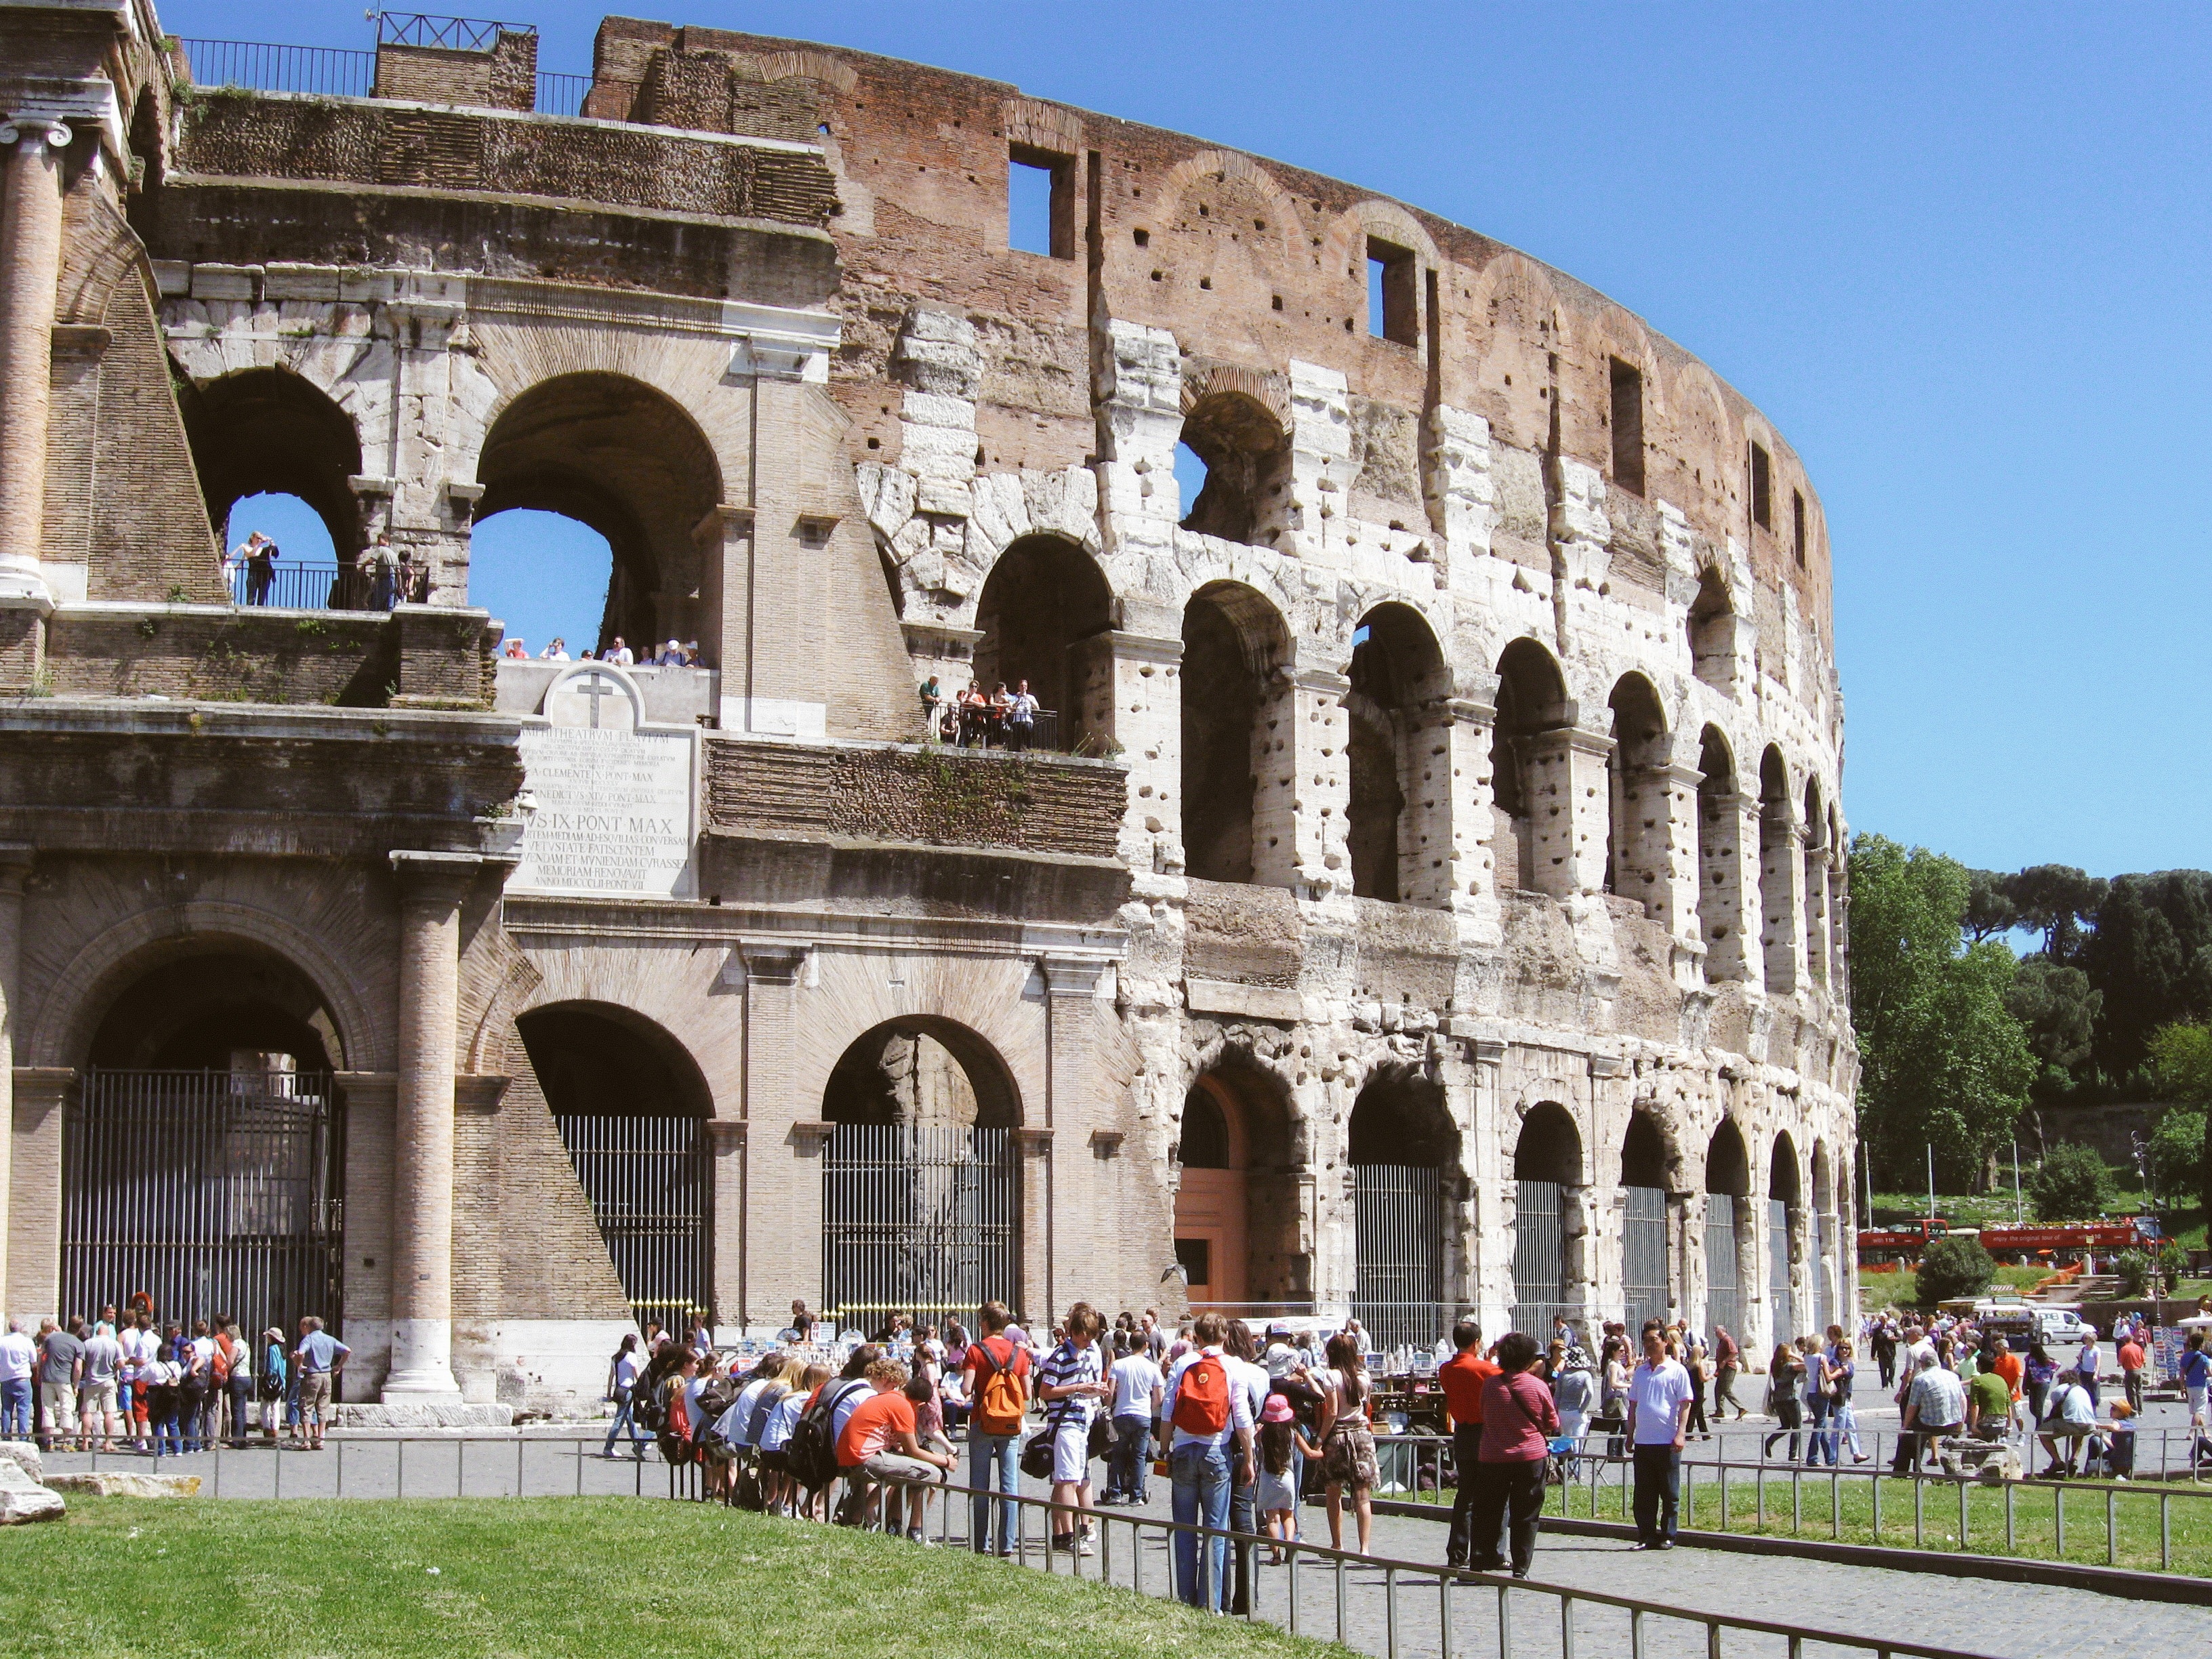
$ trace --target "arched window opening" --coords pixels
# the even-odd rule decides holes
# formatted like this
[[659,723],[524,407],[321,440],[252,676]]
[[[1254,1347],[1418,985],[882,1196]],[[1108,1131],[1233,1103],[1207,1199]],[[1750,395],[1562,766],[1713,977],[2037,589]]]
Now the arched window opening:
[[[561,633],[574,656],[581,648],[611,649],[617,635],[638,654],[672,637],[688,644],[706,631],[703,653],[715,666],[714,624],[720,612],[723,551],[719,530],[704,548],[695,538],[724,497],[720,468],[713,448],[690,415],[665,394],[624,375],[592,372],[559,376],[536,385],[514,399],[494,422],[477,461],[479,521],[519,508],[559,515],[596,533],[609,550],[609,578],[604,601],[594,614],[574,585],[586,544],[573,531],[539,544],[553,570],[568,584],[558,599],[586,608],[535,624],[544,639]],[[527,520],[495,540],[502,558],[497,577],[512,605],[514,535],[532,524]],[[485,604],[471,580],[471,603]]]
[[1303,1312],[1310,1305],[1309,1261],[1300,1251],[1296,1172],[1290,1142],[1289,1121],[1279,1083],[1255,1066],[1231,1060],[1201,1073],[1185,1097],[1179,1135],[1174,1242],[1193,1309],[1217,1308],[1244,1316]]
[[1802,1334],[1796,1322],[1797,1308],[1791,1282],[1792,1237],[1800,1218],[1800,1176],[1793,1143],[1785,1133],[1777,1136],[1771,1155],[1766,1221],[1768,1280],[1773,1341],[1794,1340]]
[[1747,1334],[1743,1328],[1743,1245],[1749,1231],[1749,1165],[1743,1138],[1733,1121],[1724,1120],[1710,1139],[1706,1154],[1704,1247],[1707,1299],[1707,1324],[1716,1332],[1723,1328],[1748,1348]]
[[1668,827],[1666,779],[1654,775],[1667,764],[1667,729],[1656,690],[1644,675],[1630,673],[1618,681],[1608,700],[1613,748],[1607,760],[1609,797],[1608,839],[1605,884],[1607,892],[1639,901],[1650,911],[1661,902],[1661,879],[1666,866]]
[[1514,1327],[1545,1342],[1550,1339],[1557,1321],[1577,1322],[1583,1316],[1571,1255],[1571,1237],[1578,1237],[1586,1190],[1580,1134],[1567,1109],[1553,1102],[1533,1107],[1522,1120],[1515,1150],[1516,1208],[1512,1274],[1516,1308]]
[[1371,1079],[1359,1092],[1347,1127],[1355,1212],[1356,1269],[1352,1308],[1380,1349],[1431,1346],[1443,1335],[1451,1311],[1443,1305],[1446,1195],[1460,1162],[1459,1133],[1446,1109],[1442,1085],[1418,1073],[1389,1072]]
[[623,1008],[569,1002],[534,1008],[516,1021],[532,1078],[550,1111],[634,1320],[681,1330],[692,1315],[712,1319],[712,1169],[706,1126],[712,1107],[705,1084],[690,1056],[663,1029]]
[[947,1019],[911,1017],[879,1024],[851,1042],[833,1068],[823,1094],[822,1116],[831,1127],[823,1146],[823,1279],[825,1308],[845,1327],[874,1330],[895,1310],[941,1323],[993,1298],[1019,1304],[1020,1182],[1014,1133],[1021,1120],[1020,1099],[1003,1059],[976,1032]]
[[1709,982],[1721,983],[1745,977],[1745,945],[1741,928],[1742,872],[1741,850],[1741,821],[1734,761],[1724,738],[1716,727],[1706,726],[1700,738],[1698,825],[1698,917],[1700,935],[1706,946],[1705,971]]
[[1538,828],[1533,810],[1530,769],[1536,740],[1567,723],[1566,693],[1563,675],[1548,653],[1533,640],[1522,639],[1511,642],[1501,655],[1491,755],[1494,811],[1497,815],[1497,878],[1524,890],[1537,890],[1540,870]]
[[1808,973],[1814,985],[1825,986],[1829,982],[1828,941],[1830,921],[1830,846],[1826,836],[1827,824],[1817,779],[1808,778],[1803,799],[1806,867],[1804,933]]
[[1824,1336],[1829,1325],[1838,1321],[1838,1302],[1837,1286],[1839,1194],[1834,1185],[1831,1158],[1826,1141],[1816,1139],[1812,1156],[1813,1216],[1808,1238],[1808,1252],[1807,1272],[1814,1299],[1813,1331]]
[[1427,708],[1449,691],[1449,677],[1440,647],[1425,617],[1410,606],[1392,602],[1370,611],[1355,630],[1347,694],[1349,784],[1348,841],[1355,895],[1388,901],[1440,902],[1449,891],[1445,866],[1449,769],[1439,781]]
[[1632,1112],[1623,1144],[1620,1176],[1624,1194],[1622,1275],[1625,1321],[1632,1337],[1648,1318],[1668,1318],[1670,1283],[1668,1212],[1668,1161],[1664,1140],[1650,1113],[1641,1109]]
[[[1181,525],[1184,529],[1234,542],[1251,543],[1259,525],[1278,519],[1288,441],[1279,417],[1258,400],[1238,392],[1206,392],[1185,410],[1181,441],[1203,468],[1203,481]],[[1187,469],[1178,466],[1179,480]]]
[[1733,690],[1737,671],[1735,619],[1727,587],[1717,569],[1708,567],[1701,574],[1698,590],[1687,617],[1688,638],[1694,675],[1698,679],[1722,690]]
[[1039,747],[1080,751],[1095,726],[1101,739],[1106,733],[1103,702],[1110,697],[1112,597],[1103,574],[1085,550],[1056,536],[1036,535],[1017,539],[998,557],[980,595],[976,623],[983,635],[974,653],[975,684],[988,696],[1003,684],[1012,694],[1025,681],[1041,706],[1032,741]]
[[[471,538],[470,600],[504,624],[504,641],[533,657],[546,655],[558,641],[560,653],[574,659],[598,651],[620,631],[610,610],[614,565],[612,549],[604,535],[581,521],[556,513],[530,508],[511,508],[477,521]],[[641,661],[657,641],[624,638]]]
[[1761,924],[1765,986],[1770,993],[1786,994],[1797,990],[1796,898],[1801,866],[1785,764],[1778,748],[1769,746],[1761,759],[1759,830]]
[[336,1221],[343,1200],[344,1118],[331,1074],[347,1063],[342,1039],[320,990],[290,963],[258,946],[226,943],[184,947],[143,963],[112,995],[94,1032],[62,1122],[62,1305],[85,1312],[147,1291],[161,1323],[228,1316],[252,1330],[315,1314],[338,1328],[343,1319],[343,1243]]
[[365,544],[362,515],[349,481],[362,472],[362,447],[351,416],[311,382],[287,369],[245,369],[195,386],[174,370],[185,426],[211,525],[225,526],[227,556],[257,529],[277,543],[277,556],[233,561],[228,574],[234,603],[309,608],[367,609],[371,594],[355,566]]
[[1194,878],[1234,883],[1281,879],[1292,867],[1291,781],[1288,773],[1291,707],[1288,687],[1279,684],[1277,671],[1289,656],[1288,631],[1276,609],[1255,590],[1232,582],[1216,582],[1201,588],[1185,605],[1182,631],[1180,775],[1186,870]]

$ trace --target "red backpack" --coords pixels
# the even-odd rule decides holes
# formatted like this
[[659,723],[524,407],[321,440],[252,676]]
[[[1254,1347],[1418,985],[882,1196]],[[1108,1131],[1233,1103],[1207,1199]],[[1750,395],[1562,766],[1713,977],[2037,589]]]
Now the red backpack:
[[1194,1436],[1212,1436],[1224,1430],[1231,1421],[1230,1384],[1225,1364],[1218,1355],[1203,1354],[1182,1371],[1177,1385],[1177,1398],[1172,1416],[1176,1427]]

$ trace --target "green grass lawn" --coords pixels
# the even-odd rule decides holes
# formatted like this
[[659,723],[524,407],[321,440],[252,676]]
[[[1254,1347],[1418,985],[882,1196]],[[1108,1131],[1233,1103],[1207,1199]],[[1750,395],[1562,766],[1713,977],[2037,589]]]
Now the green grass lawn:
[[[1713,1471],[1698,1469],[1680,1515],[1682,1528],[1770,1536],[1928,1549],[2096,1565],[2106,1565],[2106,1489],[2102,1485],[2064,1484],[2064,1548],[2059,1551],[2054,1484],[2027,1480],[2012,1485],[2012,1537],[2007,1544],[2005,1489],[1966,1484],[1966,1543],[1960,1544],[1960,1485],[1922,1482],[1920,1526],[1916,1534],[1914,1490],[1900,1479],[1881,1480],[1881,1528],[1874,1528],[1874,1480],[1846,1474],[1833,1493],[1826,1474],[1803,1473],[1794,1493],[1787,1465],[1768,1470],[1762,1493],[1753,1472],[1729,1471],[1727,1525],[1722,1526],[1722,1494]],[[2160,1485],[2147,1483],[2112,1489],[2118,1547],[2112,1565],[2148,1571],[2161,1571]],[[2212,1487],[2199,1498],[2177,1486],[2171,1500],[2172,1571],[2197,1577],[2212,1576]],[[1569,1517],[1632,1522],[1631,1502],[1620,1484],[1623,1465],[1605,1467],[1594,1510],[1587,1473],[1565,1499]],[[1547,1489],[1546,1515],[1562,1515],[1561,1489]],[[1424,1492],[1421,1500],[1450,1504],[1452,1493]]]
[[[1893,1273],[1875,1272],[1862,1267],[1859,1280],[1866,1309],[1870,1312],[1891,1306],[1911,1310],[1918,1306],[1917,1273],[1907,1268]],[[2043,1267],[1999,1267],[1996,1279],[1986,1295],[1997,1296],[2013,1292],[2026,1292],[2047,1274]]]
[[0,1653],[100,1659],[125,1656],[624,1656],[694,1652],[795,1656],[884,1649],[983,1659],[1060,1653],[1088,1659],[1171,1654],[1225,1659],[1345,1652],[1262,1624],[1204,1617],[1179,1605],[942,1548],[702,1505],[610,1498],[264,1502],[71,1498],[67,1519],[0,1534]]

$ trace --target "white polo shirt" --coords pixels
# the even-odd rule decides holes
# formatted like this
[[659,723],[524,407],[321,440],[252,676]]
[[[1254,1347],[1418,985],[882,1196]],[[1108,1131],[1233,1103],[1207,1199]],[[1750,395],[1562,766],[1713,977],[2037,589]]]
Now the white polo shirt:
[[1647,1361],[1639,1362],[1631,1376],[1627,1393],[1634,1409],[1634,1441],[1637,1445],[1673,1445],[1680,1407],[1694,1399],[1694,1391],[1685,1367],[1678,1361],[1665,1358],[1656,1368]]

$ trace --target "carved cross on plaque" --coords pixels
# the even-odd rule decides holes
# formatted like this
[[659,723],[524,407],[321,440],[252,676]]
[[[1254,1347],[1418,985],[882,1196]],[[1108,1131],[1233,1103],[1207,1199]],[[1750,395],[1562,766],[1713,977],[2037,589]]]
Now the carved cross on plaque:
[[597,729],[601,726],[600,710],[601,700],[609,696],[620,695],[620,688],[604,674],[593,672],[586,676],[579,676],[570,689],[578,695],[589,698],[591,705],[590,727]]

